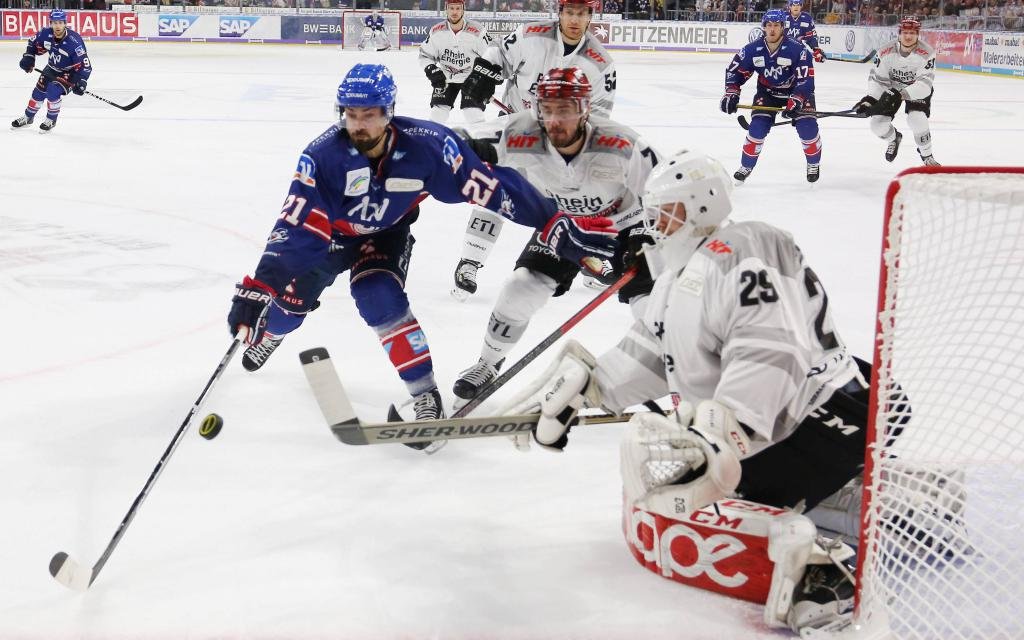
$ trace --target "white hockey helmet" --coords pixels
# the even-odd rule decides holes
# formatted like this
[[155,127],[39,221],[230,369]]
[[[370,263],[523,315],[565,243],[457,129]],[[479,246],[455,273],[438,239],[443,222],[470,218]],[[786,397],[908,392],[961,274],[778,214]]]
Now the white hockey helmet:
[[660,161],[649,175],[642,198],[646,213],[644,223],[655,244],[645,252],[653,277],[666,270],[677,270],[683,267],[705,238],[712,234],[725,221],[732,210],[731,198],[732,182],[728,173],[718,160],[698,151],[682,150]]

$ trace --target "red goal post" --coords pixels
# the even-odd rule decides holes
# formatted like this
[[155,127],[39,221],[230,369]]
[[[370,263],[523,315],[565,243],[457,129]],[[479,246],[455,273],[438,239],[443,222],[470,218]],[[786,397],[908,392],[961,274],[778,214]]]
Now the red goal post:
[[1024,167],[922,167],[904,171],[890,184],[886,197],[875,344],[857,572],[857,605],[852,625],[817,637],[967,640],[1024,638],[1024,463]]

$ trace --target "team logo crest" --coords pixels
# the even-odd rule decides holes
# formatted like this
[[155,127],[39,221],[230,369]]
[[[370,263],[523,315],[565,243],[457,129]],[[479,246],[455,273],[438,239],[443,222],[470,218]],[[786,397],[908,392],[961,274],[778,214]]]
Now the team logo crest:
[[293,181],[298,181],[304,185],[311,187],[316,187],[315,172],[315,163],[311,157],[306,154],[301,154],[295,173],[293,177]]

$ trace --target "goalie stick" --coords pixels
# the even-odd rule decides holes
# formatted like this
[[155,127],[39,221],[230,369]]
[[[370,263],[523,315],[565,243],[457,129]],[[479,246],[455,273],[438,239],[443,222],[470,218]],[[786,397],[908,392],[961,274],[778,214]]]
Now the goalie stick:
[[[84,94],[88,95],[92,97],[124,111],[129,111],[135,108],[141,104],[143,100],[143,96],[140,95],[130,103],[127,105],[121,105],[87,90],[84,90]],[[42,70],[36,69],[37,73],[43,74]]]
[[[422,443],[441,440],[504,436],[531,432],[538,422],[539,414],[529,414],[477,417],[455,417],[436,420],[372,423],[362,423],[353,409],[348,395],[325,348],[320,347],[300,352],[300,361],[318,404],[335,437],[340,441],[349,445]],[[597,415],[581,416],[579,424],[605,424],[629,421],[630,414],[620,416],[602,413]]]
[[137,496],[98,561],[89,569],[79,564],[63,551],[55,554],[49,562],[49,572],[58,582],[67,587],[79,591],[86,591],[96,579],[125,533],[160,474],[181,441],[194,416],[198,412],[209,393],[224,371],[236,352],[240,344],[240,340],[235,338],[174,436],[149,477],[142,490]]

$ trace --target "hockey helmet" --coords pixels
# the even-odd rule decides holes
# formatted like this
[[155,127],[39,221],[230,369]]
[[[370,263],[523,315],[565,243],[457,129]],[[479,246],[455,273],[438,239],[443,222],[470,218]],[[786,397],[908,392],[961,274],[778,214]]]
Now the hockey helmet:
[[351,68],[338,87],[336,103],[339,111],[343,111],[347,107],[373,107],[378,106],[384,108],[386,117],[390,119],[394,113],[394,107],[397,95],[397,86],[390,71],[385,65],[360,63]]
[[67,23],[67,16],[66,12],[62,9],[52,9],[49,14],[49,21],[51,22],[58,21]]
[[592,12],[600,11],[601,7],[601,0],[559,0],[559,11],[566,5],[579,5],[588,7]]
[[767,25],[768,23],[773,22],[781,24],[785,24],[787,16],[786,12],[780,9],[770,9],[764,13],[761,23],[762,23],[762,27]]
[[465,0],[446,0],[445,5],[446,7],[450,5],[465,5]]
[[537,82],[536,93],[538,102],[547,99],[571,99],[577,104],[580,114],[589,113],[590,100],[592,93],[592,86],[586,74],[579,67],[552,68]]
[[802,6],[803,4],[803,0],[788,0],[787,5],[788,6],[790,7],[795,6]]
[[683,267],[705,238],[713,233],[725,221],[732,210],[731,196],[732,182],[728,173],[718,160],[698,151],[682,150],[660,162],[649,175],[642,198],[645,209],[644,224],[656,246],[644,252],[653,275],[668,270],[677,270]]
[[903,17],[900,21],[898,31],[900,34],[904,31],[912,31],[919,32],[921,29],[921,23],[916,16],[909,15]]

